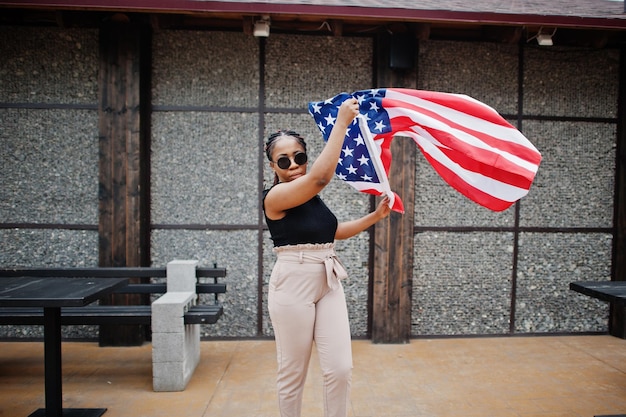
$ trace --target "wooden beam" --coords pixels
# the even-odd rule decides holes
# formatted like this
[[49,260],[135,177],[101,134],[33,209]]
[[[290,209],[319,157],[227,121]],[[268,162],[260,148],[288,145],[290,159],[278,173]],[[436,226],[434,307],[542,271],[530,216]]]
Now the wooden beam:
[[376,225],[375,232],[373,299],[372,339],[374,343],[409,343],[411,332],[412,287],[414,239],[414,202],[416,146],[411,138],[395,137],[391,146],[393,161],[390,171],[390,187],[401,196],[406,210],[404,214],[392,213],[387,219]]
[[[99,83],[100,92],[99,119],[99,265],[103,267],[145,266],[149,263],[149,234],[147,141],[149,137],[148,119],[145,107],[149,102],[141,103],[149,84],[140,77],[149,75],[149,63],[142,62],[142,50],[150,50],[148,26],[134,24],[120,16],[103,24],[100,30],[100,60]],[[137,345],[145,342],[145,329],[141,326],[100,326],[100,345]],[[102,303],[124,305],[143,304],[147,302],[144,296],[121,294],[110,297]]]
[[523,28],[514,26],[484,26],[482,29],[482,38],[486,40],[491,41],[503,43],[516,44],[519,42],[522,37],[523,33]]
[[[386,219],[376,225],[374,235],[374,260],[372,286],[371,327],[372,342],[377,343],[409,343],[411,331],[411,313],[414,237],[414,205],[416,146],[411,139],[398,137],[393,140],[391,148],[393,159],[390,171],[390,187],[402,198],[405,208],[405,213],[401,215],[394,212]],[[410,70],[393,70],[389,68],[389,45],[390,39],[388,35],[382,35],[377,39],[378,72],[378,84],[380,88],[393,87],[416,88],[417,82],[416,66]],[[417,51],[413,58],[417,61]]]
[[[613,244],[613,256],[612,281],[626,281],[626,67],[626,46],[622,46],[620,53],[620,73],[618,107],[617,148],[616,172],[615,183],[614,221],[616,229]],[[614,336],[626,339],[626,307],[617,305],[611,305],[609,321],[609,332]]]
[[431,24],[427,23],[419,23],[415,25],[415,31],[416,39],[420,41],[424,41],[429,39],[430,37],[431,28]]
[[343,29],[344,31],[343,25],[343,21],[334,19],[331,19],[329,24],[332,30],[334,36],[335,36],[339,37],[343,35]]

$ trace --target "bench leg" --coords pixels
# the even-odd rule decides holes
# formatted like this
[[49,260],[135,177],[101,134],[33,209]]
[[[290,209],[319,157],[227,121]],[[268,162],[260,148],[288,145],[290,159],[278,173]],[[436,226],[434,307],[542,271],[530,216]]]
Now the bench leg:
[[45,394],[46,414],[50,414],[51,417],[62,417],[62,365],[61,342],[61,315],[60,308],[44,308],[44,317],[45,381]]
[[184,314],[187,307],[195,302],[196,294],[192,292],[168,292],[152,303],[152,348],[153,356],[153,391],[183,391],[194,372],[200,357],[200,324],[184,324]]
[[106,408],[63,408],[62,387],[62,354],[61,311],[60,307],[44,307],[44,351],[45,361],[44,365],[45,377],[45,409],[39,408],[28,417],[100,417],[106,410]]
[[153,390],[158,392],[169,391],[183,391],[191,378],[199,362],[200,356],[200,325],[184,325],[184,332],[180,333],[153,333],[152,337],[153,361]]

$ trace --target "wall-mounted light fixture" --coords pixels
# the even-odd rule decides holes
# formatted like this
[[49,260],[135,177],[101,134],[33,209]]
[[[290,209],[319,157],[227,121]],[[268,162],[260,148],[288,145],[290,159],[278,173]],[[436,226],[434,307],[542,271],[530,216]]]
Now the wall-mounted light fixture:
[[550,34],[545,34],[541,33],[537,35],[537,39],[538,45],[543,46],[553,46],[553,42],[552,37]]
[[268,37],[270,33],[270,17],[268,16],[263,16],[262,18],[254,23],[253,34],[256,37]]
[[553,33],[548,33],[545,31],[543,27],[541,27],[538,32],[535,36],[528,39],[528,41],[535,39],[537,40],[538,45],[543,46],[553,46],[553,37],[558,29],[556,28],[551,32]]

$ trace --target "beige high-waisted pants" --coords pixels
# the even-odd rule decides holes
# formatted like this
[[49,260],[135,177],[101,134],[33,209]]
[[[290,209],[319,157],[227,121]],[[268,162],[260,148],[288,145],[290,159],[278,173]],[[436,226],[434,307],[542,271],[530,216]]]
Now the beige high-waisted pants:
[[276,341],[278,369],[277,386],[281,417],[300,417],[303,391],[314,341],[317,349],[324,381],[324,417],[347,417],[351,382],[352,364],[351,337],[344,291],[339,280],[346,277],[346,272],[336,256],[333,244],[313,245],[308,244],[274,248],[277,259],[270,278],[268,300],[269,311]]

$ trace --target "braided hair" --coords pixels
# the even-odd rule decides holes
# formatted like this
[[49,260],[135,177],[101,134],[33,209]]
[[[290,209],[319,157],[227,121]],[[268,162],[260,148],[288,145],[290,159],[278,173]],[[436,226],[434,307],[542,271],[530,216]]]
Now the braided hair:
[[[303,147],[305,154],[307,150],[307,146],[304,138],[298,133],[292,130],[279,130],[269,135],[265,145],[265,149],[266,155],[269,161],[272,162],[272,152],[274,148],[276,142],[278,138],[285,137],[291,137],[297,140],[297,142]],[[278,184],[279,180],[277,173],[275,173],[274,178],[274,185]]]

